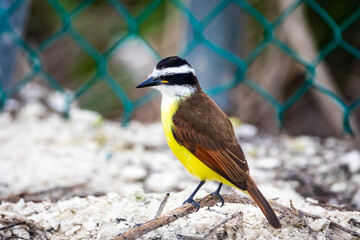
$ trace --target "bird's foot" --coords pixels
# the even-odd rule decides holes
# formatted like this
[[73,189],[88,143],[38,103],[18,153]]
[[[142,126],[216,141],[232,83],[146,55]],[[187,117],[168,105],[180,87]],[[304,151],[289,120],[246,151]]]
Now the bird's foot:
[[217,196],[220,202],[221,202],[221,206],[220,206],[221,208],[224,204],[224,200],[222,196],[221,196],[219,191],[217,190],[214,192],[210,194],[216,196]]
[[196,213],[200,208],[200,204],[197,202],[193,200],[194,199],[190,197],[191,198],[187,198],[189,199],[185,200],[183,204],[189,203],[194,205],[196,208]]

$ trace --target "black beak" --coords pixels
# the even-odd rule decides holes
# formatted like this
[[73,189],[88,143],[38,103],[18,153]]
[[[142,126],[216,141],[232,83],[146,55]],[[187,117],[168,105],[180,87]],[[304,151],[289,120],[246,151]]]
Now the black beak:
[[150,78],[146,80],[139,84],[136,88],[141,88],[153,86],[160,85],[161,83],[161,81],[153,78],[154,77],[150,77]]

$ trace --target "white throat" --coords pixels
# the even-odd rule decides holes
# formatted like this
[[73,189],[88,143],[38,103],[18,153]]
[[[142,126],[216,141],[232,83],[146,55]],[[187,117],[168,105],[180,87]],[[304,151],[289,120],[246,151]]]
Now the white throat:
[[187,85],[182,86],[180,85],[171,85],[173,86],[167,85],[169,86],[164,85],[160,85],[158,86],[152,87],[160,91],[162,94],[161,108],[162,110],[166,109],[171,106],[176,102],[180,101],[180,100],[188,97],[193,94],[196,90],[196,87],[191,86]]
[[185,86],[179,85],[160,85],[152,87],[158,90],[162,93],[163,97],[169,97],[171,98],[176,97],[180,98],[187,97],[194,93],[196,91],[196,87],[195,87],[188,85],[183,85]]

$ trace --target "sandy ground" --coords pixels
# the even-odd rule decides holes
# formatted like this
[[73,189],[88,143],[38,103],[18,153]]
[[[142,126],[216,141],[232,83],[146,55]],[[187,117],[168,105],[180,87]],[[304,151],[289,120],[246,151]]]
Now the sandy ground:
[[[23,220],[28,223],[0,230],[0,239],[15,236],[27,239],[41,239],[41,234],[35,229],[43,229],[47,239],[109,239],[153,218],[166,192],[170,192],[170,197],[163,212],[179,207],[197,185],[197,179],[193,178],[175,158],[167,146],[160,123],[145,125],[132,121],[127,128],[122,128],[119,123],[106,121],[96,113],[75,108],[71,112],[72,118],[66,121],[58,114],[49,112],[43,105],[35,102],[27,104],[14,118],[8,111],[0,115],[0,229]],[[207,239],[314,239],[313,234],[319,239],[359,239],[329,225],[330,220],[352,230],[360,232],[360,213],[354,209],[360,209],[360,153],[348,143],[335,139],[322,140],[305,136],[293,138],[286,136],[273,137],[259,134],[254,126],[243,124],[237,124],[236,133],[248,158],[251,174],[264,194],[269,198],[275,198],[278,203],[288,206],[291,198],[295,207],[312,214],[319,215],[323,219],[306,218],[307,224],[298,219],[294,220],[280,213],[283,229],[277,230],[272,229],[258,208],[248,204],[225,203],[223,207],[202,208],[197,212],[144,235],[141,239],[175,239],[183,236],[202,237],[217,223],[232,214],[241,211],[243,215],[243,222],[235,218],[218,227]],[[202,197],[216,189],[217,184],[208,182],[197,196]],[[305,200],[307,195],[323,202],[343,207],[323,207]],[[230,188],[224,188],[223,193],[235,191]]]

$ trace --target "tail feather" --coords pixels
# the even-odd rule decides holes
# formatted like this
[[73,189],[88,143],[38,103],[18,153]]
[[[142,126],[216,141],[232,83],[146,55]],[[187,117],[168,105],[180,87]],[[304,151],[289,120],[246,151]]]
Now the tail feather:
[[269,222],[274,228],[279,229],[282,227],[275,213],[272,208],[268,202],[257,187],[255,183],[251,178],[247,182],[247,190],[250,195],[260,208]]

